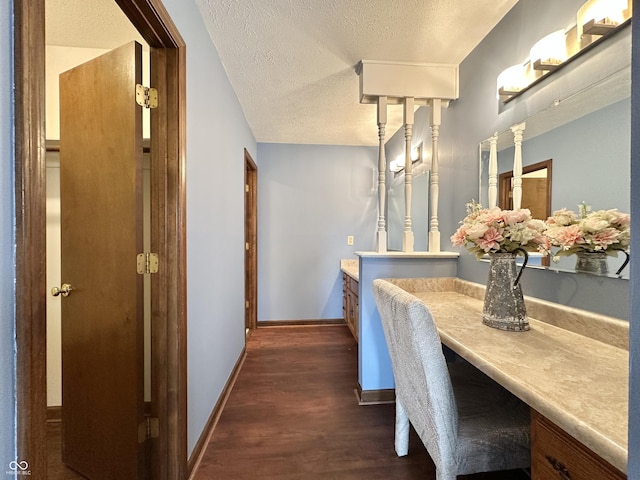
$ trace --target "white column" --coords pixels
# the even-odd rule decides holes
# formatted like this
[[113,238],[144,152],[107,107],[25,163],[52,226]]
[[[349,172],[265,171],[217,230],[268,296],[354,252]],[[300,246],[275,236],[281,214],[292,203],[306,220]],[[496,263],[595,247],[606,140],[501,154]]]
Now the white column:
[[412,166],[411,151],[412,129],[414,121],[414,97],[406,97],[404,101],[404,116],[405,138],[405,218],[403,236],[403,252],[414,252],[414,237],[412,229],[411,209],[412,195]]
[[386,161],[384,148],[385,134],[385,127],[387,120],[387,96],[382,96],[378,98],[377,111],[378,135],[379,139],[378,172],[378,212],[377,247],[377,252],[387,252],[387,238],[385,212],[386,196]]
[[430,206],[431,210],[430,227],[428,237],[428,252],[440,252],[440,236],[438,216],[439,192],[439,150],[438,146],[439,130],[441,123],[441,99],[432,99],[430,102],[430,120],[432,135],[432,157],[431,170],[430,193]]
[[514,155],[513,176],[512,197],[514,210],[521,208],[522,192],[522,148],[523,134],[525,127],[525,123],[521,123],[510,127],[514,135],[514,143],[515,151]]
[[489,139],[490,145],[490,151],[488,169],[488,208],[493,208],[497,206],[498,176],[497,173],[497,142],[498,138],[497,133]]

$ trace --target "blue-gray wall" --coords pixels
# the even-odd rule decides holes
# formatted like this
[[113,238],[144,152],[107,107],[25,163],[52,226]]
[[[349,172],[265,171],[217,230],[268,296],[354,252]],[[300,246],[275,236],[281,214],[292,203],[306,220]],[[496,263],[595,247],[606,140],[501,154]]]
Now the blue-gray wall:
[[162,0],[187,45],[187,111],[187,152],[186,171],[187,193],[187,284],[188,410],[188,450],[192,451],[215,405],[244,346],[244,147],[256,159],[256,143],[195,3],[181,0]]
[[[258,179],[258,320],[306,320],[342,318],[342,279],[340,271],[340,258],[355,258],[354,251],[373,250],[377,215],[377,147],[275,144],[259,143],[258,148],[259,172]],[[347,235],[354,235],[354,246],[347,246]]]
[[9,462],[16,460],[15,433],[15,328],[15,305],[14,301],[15,279],[14,220],[14,169],[12,117],[13,109],[13,69],[11,68],[13,56],[12,29],[13,1],[0,2],[0,66],[0,111],[0,475],[9,470]]

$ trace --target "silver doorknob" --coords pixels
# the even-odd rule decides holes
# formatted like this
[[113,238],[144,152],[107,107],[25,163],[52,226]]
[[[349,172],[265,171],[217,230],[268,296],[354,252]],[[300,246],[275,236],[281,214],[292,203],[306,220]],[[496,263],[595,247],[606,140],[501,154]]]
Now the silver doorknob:
[[65,283],[60,288],[56,287],[52,288],[51,292],[54,297],[61,295],[66,298],[74,288],[69,284]]

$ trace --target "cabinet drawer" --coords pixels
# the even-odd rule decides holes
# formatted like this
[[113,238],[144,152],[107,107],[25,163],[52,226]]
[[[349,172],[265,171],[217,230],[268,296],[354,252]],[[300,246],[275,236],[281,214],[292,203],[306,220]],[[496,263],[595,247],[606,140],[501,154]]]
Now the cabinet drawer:
[[532,454],[532,480],[622,480],[628,477],[561,429],[539,413],[532,411],[532,430],[531,434]]

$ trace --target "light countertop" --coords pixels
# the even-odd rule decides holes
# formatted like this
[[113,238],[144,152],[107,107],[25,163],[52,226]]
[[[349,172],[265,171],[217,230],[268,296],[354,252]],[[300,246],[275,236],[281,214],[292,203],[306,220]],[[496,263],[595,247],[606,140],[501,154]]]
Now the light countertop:
[[358,259],[342,259],[340,262],[340,267],[341,271],[345,273],[358,282],[359,278],[359,268]]
[[[455,279],[390,279],[394,283],[418,297],[428,306],[434,318],[443,343],[524,401],[617,468],[626,473],[628,450],[628,361],[628,322],[550,303],[526,298],[531,331],[525,332],[508,332],[488,327],[481,322],[483,291],[475,284]],[[539,314],[545,321],[533,317],[533,313]],[[589,325],[588,329],[581,331],[582,325]]]

